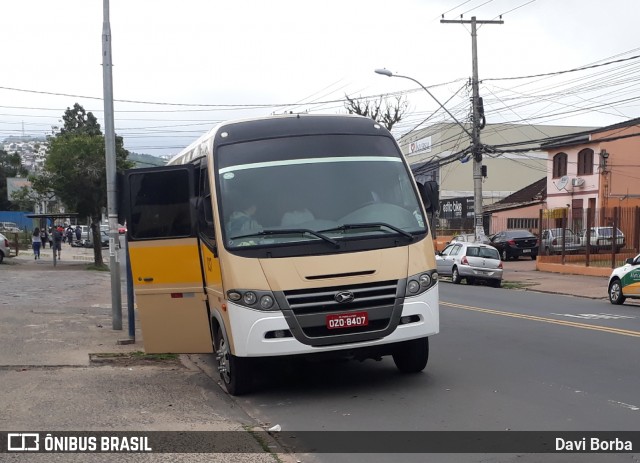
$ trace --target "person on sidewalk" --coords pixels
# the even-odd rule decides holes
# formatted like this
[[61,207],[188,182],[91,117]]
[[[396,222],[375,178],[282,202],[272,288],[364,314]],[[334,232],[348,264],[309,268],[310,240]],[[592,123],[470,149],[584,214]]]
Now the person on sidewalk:
[[46,245],[49,241],[49,236],[47,232],[46,228],[43,228],[40,233],[41,242],[42,246],[42,249],[46,249]]
[[63,236],[63,228],[54,226],[52,231],[53,241],[53,252],[56,253],[57,251],[57,258],[61,260],[61,251]]
[[71,247],[74,235],[72,227],[69,225],[65,232],[67,242]]
[[36,227],[33,232],[32,237],[32,247],[34,254],[34,260],[40,259],[40,250],[42,242],[39,228],[37,227]]

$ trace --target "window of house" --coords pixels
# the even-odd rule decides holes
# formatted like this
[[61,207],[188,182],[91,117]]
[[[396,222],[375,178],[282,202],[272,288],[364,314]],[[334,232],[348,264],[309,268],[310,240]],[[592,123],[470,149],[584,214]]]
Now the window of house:
[[559,178],[567,175],[567,154],[562,152],[555,155],[553,159],[553,178]]
[[592,149],[582,149],[578,154],[578,164],[577,175],[589,175],[593,174],[593,157],[594,153]]
[[507,218],[507,229],[538,229],[538,218]]

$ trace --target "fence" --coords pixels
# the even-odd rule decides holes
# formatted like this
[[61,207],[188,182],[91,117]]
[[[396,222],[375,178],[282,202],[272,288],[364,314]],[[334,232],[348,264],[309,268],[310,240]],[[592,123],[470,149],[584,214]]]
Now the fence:
[[[516,208],[507,215],[486,214],[484,218],[485,233],[490,236],[500,231],[518,229],[526,229],[539,237],[540,249],[539,261],[543,262],[609,268],[613,268],[622,265],[626,259],[640,253],[640,207],[614,207],[612,208],[594,208],[582,209],[574,208],[542,209],[524,214]],[[543,231],[549,229],[567,229],[576,234],[576,241],[579,245],[577,249],[573,248],[570,254],[562,244],[562,240],[558,240],[557,255],[544,255]],[[441,220],[443,226],[436,227],[436,235],[453,236],[462,233],[474,233],[473,224],[460,222],[458,227],[448,227],[449,223]]]

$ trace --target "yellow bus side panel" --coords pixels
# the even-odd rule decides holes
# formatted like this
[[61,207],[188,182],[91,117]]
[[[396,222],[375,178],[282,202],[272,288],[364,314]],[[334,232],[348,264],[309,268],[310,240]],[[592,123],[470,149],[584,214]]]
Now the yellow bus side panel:
[[138,312],[141,325],[144,348],[146,353],[212,353],[211,335],[201,273],[197,242],[195,238],[141,241],[128,243]]
[[134,285],[163,284],[171,284],[197,283],[202,287],[202,278],[197,245],[195,239],[171,240],[157,240],[146,242],[134,242],[129,244],[129,248]]
[[212,347],[208,316],[201,293],[184,293],[182,298],[172,298],[171,292],[164,294],[146,294],[138,296],[137,302],[145,353],[212,353]]

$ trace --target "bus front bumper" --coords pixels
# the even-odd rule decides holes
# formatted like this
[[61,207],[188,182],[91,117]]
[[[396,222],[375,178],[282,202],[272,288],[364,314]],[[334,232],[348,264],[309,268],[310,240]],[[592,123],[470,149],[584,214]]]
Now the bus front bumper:
[[419,296],[405,299],[402,311],[402,317],[411,317],[411,323],[401,324],[390,334],[384,337],[368,341],[322,346],[311,346],[302,343],[289,334],[289,337],[274,337],[274,333],[290,333],[288,324],[281,312],[266,312],[246,308],[228,301],[227,305],[233,338],[233,354],[240,357],[262,357],[311,354],[321,352],[337,352],[343,350],[380,346],[430,336],[439,333],[439,322],[438,293],[437,286]]

